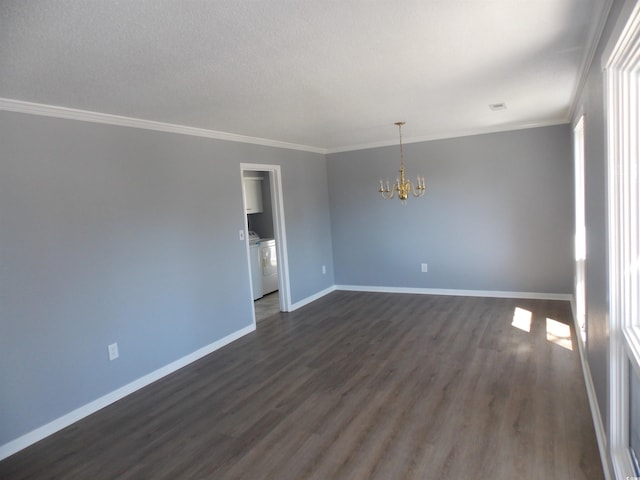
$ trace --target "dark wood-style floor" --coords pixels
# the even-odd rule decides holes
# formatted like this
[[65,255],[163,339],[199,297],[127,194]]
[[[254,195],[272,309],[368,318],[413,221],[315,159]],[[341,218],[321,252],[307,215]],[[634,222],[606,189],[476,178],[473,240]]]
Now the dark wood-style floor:
[[[603,479],[573,328],[567,340],[557,330],[549,332],[548,319],[572,325],[568,302],[391,294],[335,292],[295,312],[277,314],[259,324],[257,331],[1,462],[0,479],[323,479]],[[521,324],[532,313],[530,332]],[[513,326],[516,307],[518,323]]]

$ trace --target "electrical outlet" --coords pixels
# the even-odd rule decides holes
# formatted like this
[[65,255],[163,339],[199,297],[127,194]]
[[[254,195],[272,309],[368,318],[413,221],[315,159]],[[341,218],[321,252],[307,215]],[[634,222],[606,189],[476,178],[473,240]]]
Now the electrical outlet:
[[426,263],[422,263],[421,266],[421,271],[422,273],[426,273],[428,270],[428,264]]
[[324,265],[322,265],[322,274],[326,274],[326,266]]
[[239,240],[242,241],[245,239],[245,234],[244,230],[239,230]]
[[112,361],[118,358],[119,356],[118,346],[117,342],[112,344],[108,345],[108,348],[109,360]]

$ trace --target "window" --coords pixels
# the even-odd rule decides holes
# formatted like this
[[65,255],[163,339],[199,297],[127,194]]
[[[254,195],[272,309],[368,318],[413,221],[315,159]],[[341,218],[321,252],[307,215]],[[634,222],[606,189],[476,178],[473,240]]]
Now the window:
[[609,236],[610,340],[610,441],[612,464],[617,478],[640,475],[636,460],[640,456],[638,430],[639,403],[638,378],[640,366],[640,178],[638,173],[640,166],[640,1],[627,2],[631,10],[628,16],[623,14],[621,18],[628,19],[625,24],[615,26],[621,35],[612,37],[615,43],[605,59],[606,77],[608,190]]
[[633,464],[636,470],[636,474],[640,475],[640,418],[640,377],[634,370],[632,365],[630,365],[630,395],[629,399],[630,405],[630,411],[629,426],[630,430],[629,437],[629,442]]
[[575,194],[575,244],[574,248],[575,254],[575,288],[576,318],[577,323],[580,329],[579,335],[584,343],[586,336],[585,326],[586,308],[585,283],[586,243],[585,197],[585,162],[584,139],[584,116],[581,116],[576,124],[574,128],[574,150]]

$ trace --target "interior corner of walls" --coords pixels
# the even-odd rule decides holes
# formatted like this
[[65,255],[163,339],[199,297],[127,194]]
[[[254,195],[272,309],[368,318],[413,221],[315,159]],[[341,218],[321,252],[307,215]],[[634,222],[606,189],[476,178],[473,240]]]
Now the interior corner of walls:
[[336,285],[333,285],[323,290],[305,298],[297,302],[290,305],[289,311],[292,312],[330,293],[336,290]]
[[577,105],[575,110],[570,118],[570,127],[572,130],[576,128],[575,127],[580,118],[586,115],[584,103],[583,104],[582,102]]

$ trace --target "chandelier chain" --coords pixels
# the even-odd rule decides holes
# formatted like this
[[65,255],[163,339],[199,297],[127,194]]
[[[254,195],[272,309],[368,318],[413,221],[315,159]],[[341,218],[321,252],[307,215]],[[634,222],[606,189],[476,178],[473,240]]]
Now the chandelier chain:
[[401,129],[404,122],[397,122],[397,123],[399,130],[399,136],[400,156],[400,160],[401,166],[404,170],[403,152],[402,135],[402,131]]

